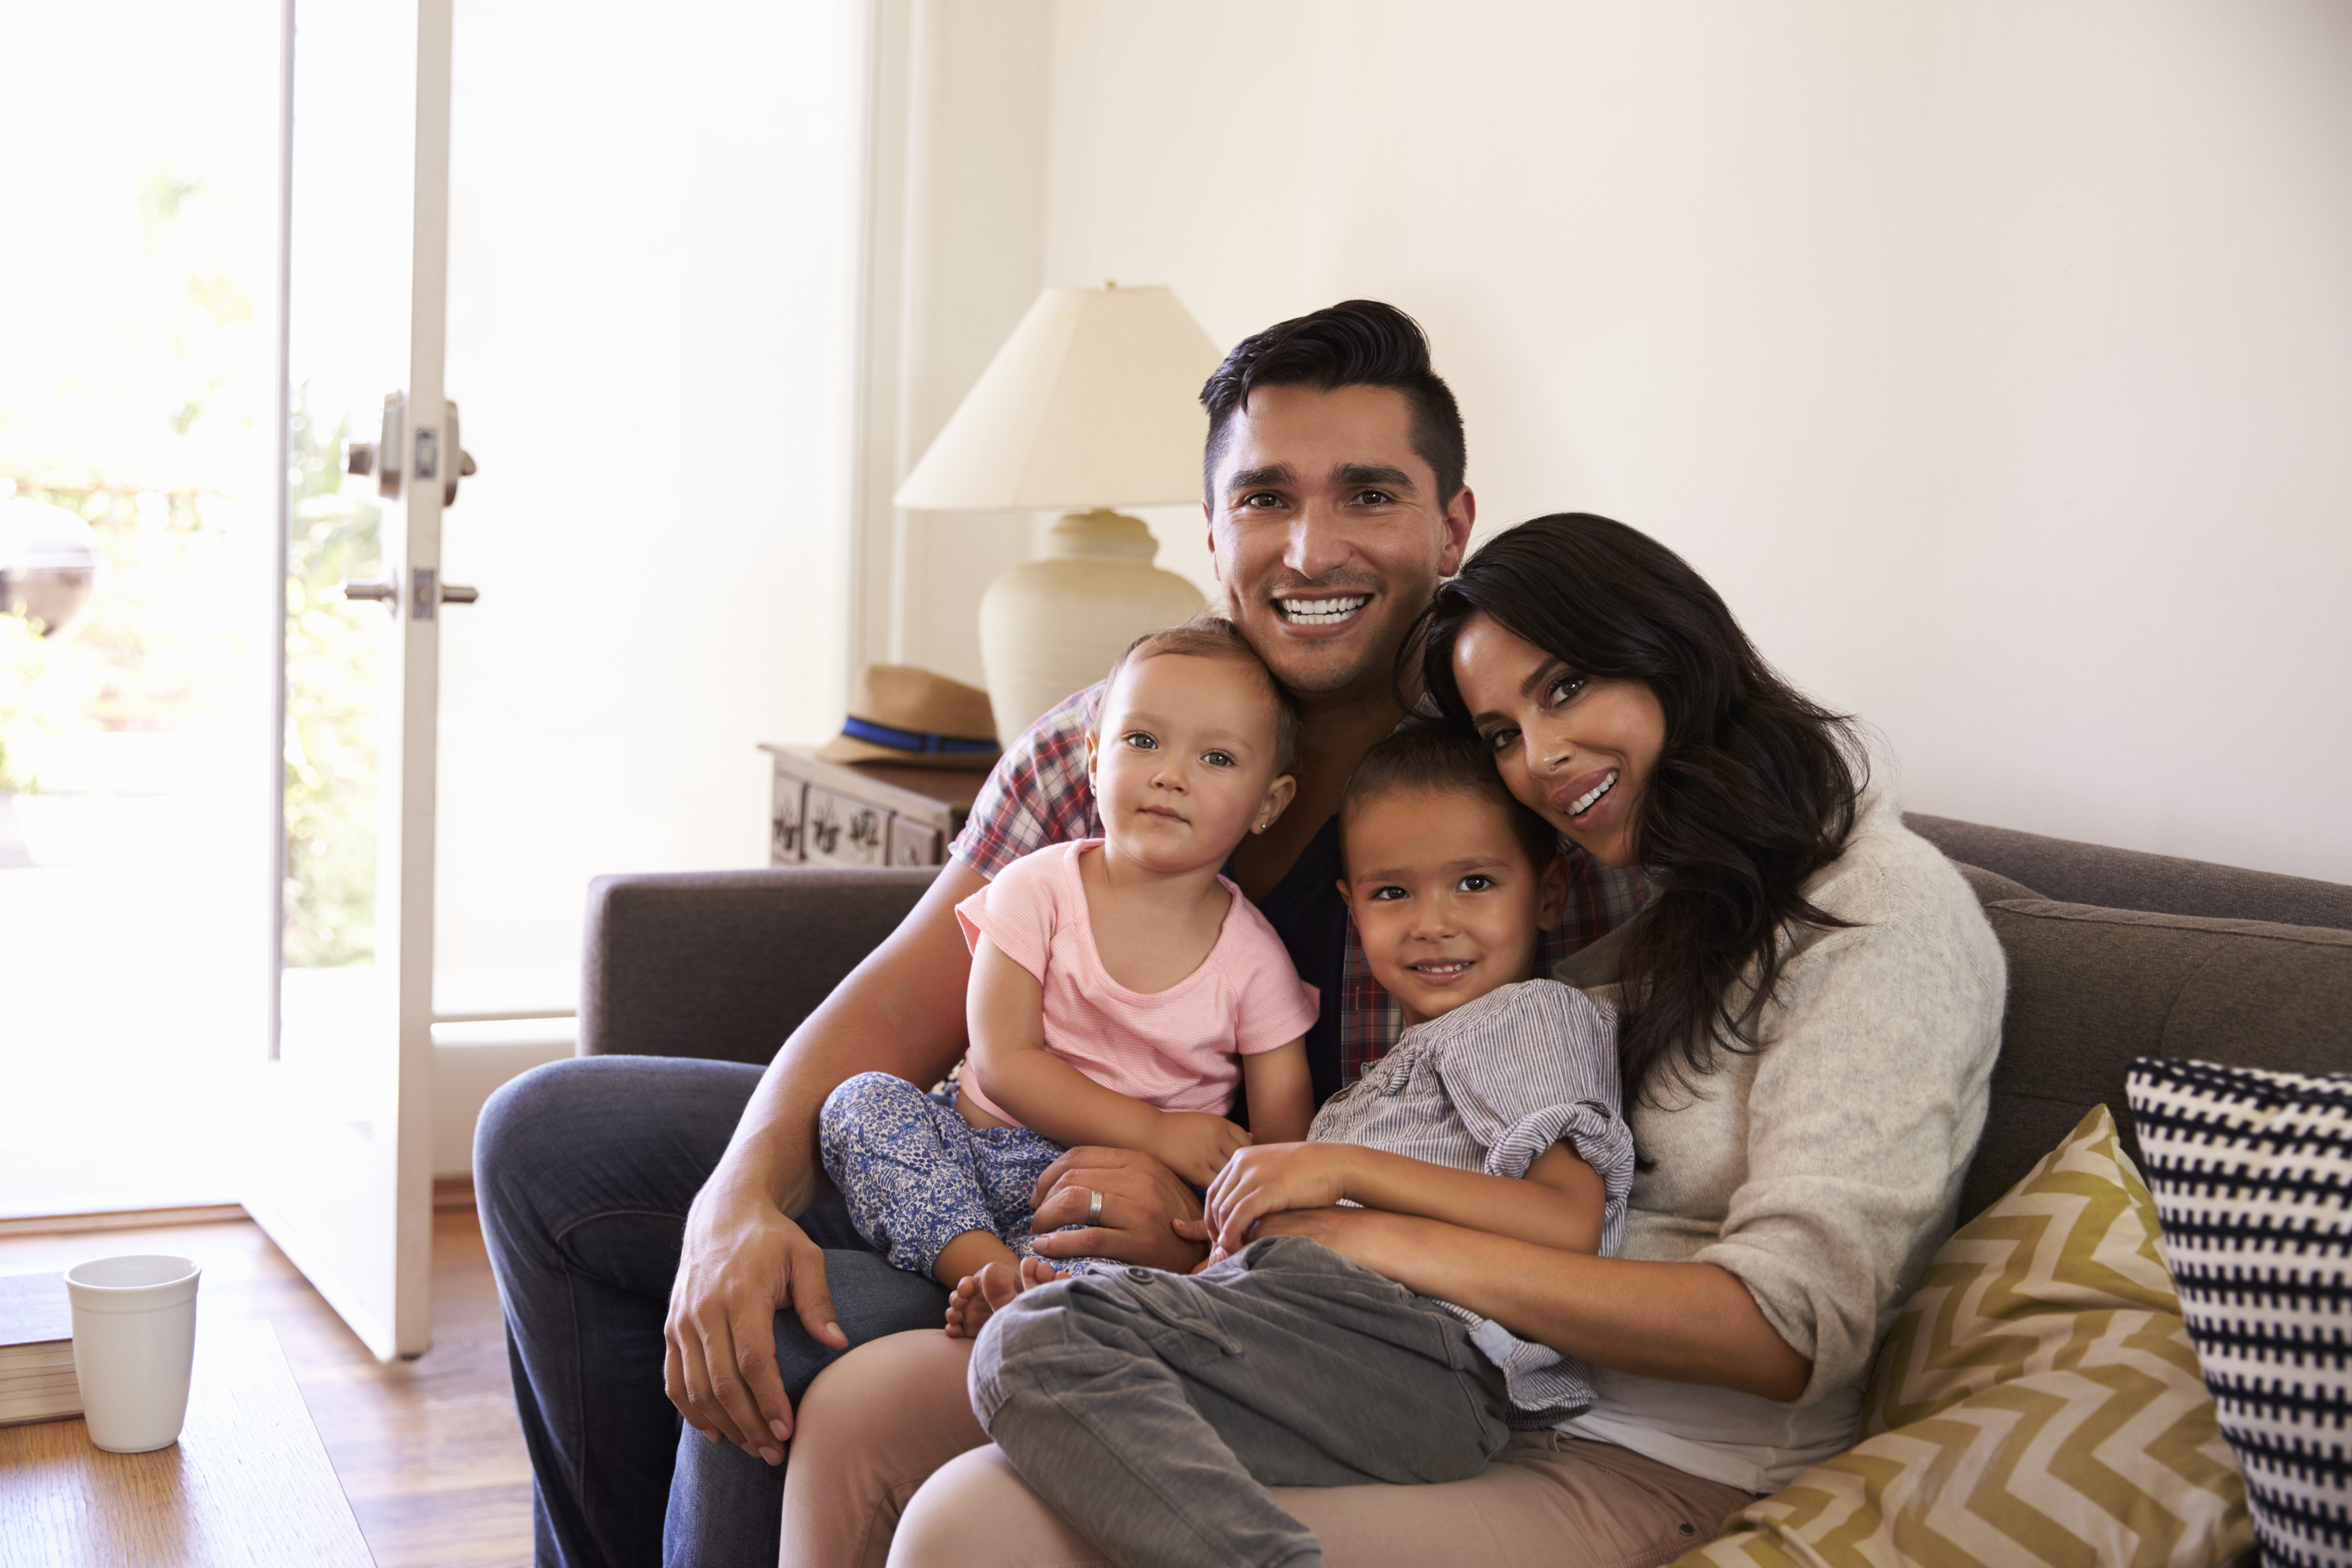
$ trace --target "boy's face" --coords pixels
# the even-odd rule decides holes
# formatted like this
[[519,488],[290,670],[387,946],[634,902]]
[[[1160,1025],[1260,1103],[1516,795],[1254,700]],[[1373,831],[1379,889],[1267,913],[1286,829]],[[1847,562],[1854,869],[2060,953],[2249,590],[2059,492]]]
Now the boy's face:
[[1276,775],[1275,706],[1260,675],[1235,660],[1167,654],[1127,665],[1105,696],[1097,735],[1088,739],[1088,766],[1100,817],[1120,854],[1154,871],[1169,873],[1220,865],[1246,834],[1272,824],[1296,787],[1289,774]]
[[1566,863],[1555,858],[1540,869],[1531,867],[1504,804],[1483,793],[1402,791],[1370,797],[1358,805],[1345,825],[1345,862],[1349,876],[1338,886],[1353,916],[1368,962],[1380,984],[1399,1002],[1407,1026],[1422,1023],[1533,973],[1540,931],[1559,924],[1567,892]]

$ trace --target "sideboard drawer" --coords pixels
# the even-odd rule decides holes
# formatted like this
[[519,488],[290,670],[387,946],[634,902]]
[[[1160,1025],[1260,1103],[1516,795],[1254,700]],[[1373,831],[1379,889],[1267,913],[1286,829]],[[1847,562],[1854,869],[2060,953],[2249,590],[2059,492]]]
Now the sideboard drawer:
[[948,846],[962,826],[985,772],[830,763],[815,756],[810,748],[762,745],[772,758],[771,865],[815,864],[850,867],[939,865],[944,861]]

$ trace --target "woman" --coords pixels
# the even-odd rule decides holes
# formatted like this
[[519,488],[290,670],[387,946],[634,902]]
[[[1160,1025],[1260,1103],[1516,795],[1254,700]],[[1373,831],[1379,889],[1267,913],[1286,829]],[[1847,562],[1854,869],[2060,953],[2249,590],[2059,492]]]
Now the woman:
[[[1903,827],[1890,793],[1870,784],[1844,723],[1795,692],[1764,663],[1715,592],[1672,551],[1606,518],[1561,513],[1498,535],[1438,592],[1418,639],[1421,678],[1444,715],[1484,738],[1510,792],[1605,865],[1643,868],[1654,893],[1639,918],[1563,963],[1559,977],[1618,1002],[1627,1111],[1641,1155],[1620,1258],[1570,1254],[1414,1217],[1354,1209],[1270,1215],[1259,1233],[1306,1235],[1374,1271],[1465,1306],[1595,1367],[1599,1404],[1562,1429],[1521,1435],[1480,1477],[1440,1486],[1279,1489],[1280,1504],[1318,1531],[1329,1563],[1661,1563],[1714,1533],[1726,1514],[1849,1446],[1874,1342],[1945,1232],[1982,1121],[2004,993],[2002,955],[1971,894],[1942,855]],[[1023,1486],[962,1405],[961,1352],[938,1336],[899,1336],[846,1357],[810,1391],[786,1487],[785,1563],[1087,1564],[1102,1559]]]

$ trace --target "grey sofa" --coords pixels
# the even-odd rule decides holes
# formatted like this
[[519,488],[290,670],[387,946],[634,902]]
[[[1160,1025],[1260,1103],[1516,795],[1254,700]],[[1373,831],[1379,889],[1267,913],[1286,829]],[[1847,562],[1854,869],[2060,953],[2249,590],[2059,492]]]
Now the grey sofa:
[[[2129,1137],[2123,1076],[2134,1056],[2174,1056],[2307,1072],[2352,1071],[2352,887],[2084,844],[1916,814],[1906,821],[1961,865],[2009,956],[2010,994],[1988,1125],[1963,1193],[1962,1217],[1979,1212],[2060,1141],[2095,1102],[2106,1101]],[[783,1038],[911,907],[935,873],[930,870],[777,869],[600,878],[590,889],[579,1037],[581,1054],[647,1054],[765,1063]]]

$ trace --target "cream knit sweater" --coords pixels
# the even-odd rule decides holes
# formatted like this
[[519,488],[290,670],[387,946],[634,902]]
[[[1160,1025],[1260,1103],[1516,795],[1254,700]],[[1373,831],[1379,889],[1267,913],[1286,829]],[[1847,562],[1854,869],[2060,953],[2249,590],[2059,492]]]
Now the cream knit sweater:
[[[1597,1405],[1567,1430],[1627,1447],[1695,1474],[1760,1493],[1778,1489],[1808,1466],[1850,1447],[1873,1349],[1926,1260],[1952,1227],[1959,1186],[1981,1130],[2005,995],[2004,956],[1970,889],[1939,851],[1904,827],[1890,790],[1866,789],[1843,856],[1806,883],[1807,898],[1852,926],[1796,932],[1776,995],[1761,1014],[1761,1053],[1717,1053],[1717,1068],[1685,1089],[1669,1081],[1652,1103],[1626,1107],[1644,1168],[1634,1176],[1622,1255],[1635,1259],[1710,1261],[1743,1280],[1770,1324],[1814,1364],[1810,1386],[1794,1405],[1596,1369]],[[1621,937],[1612,937],[1560,963],[1557,977],[1614,1003]]]

